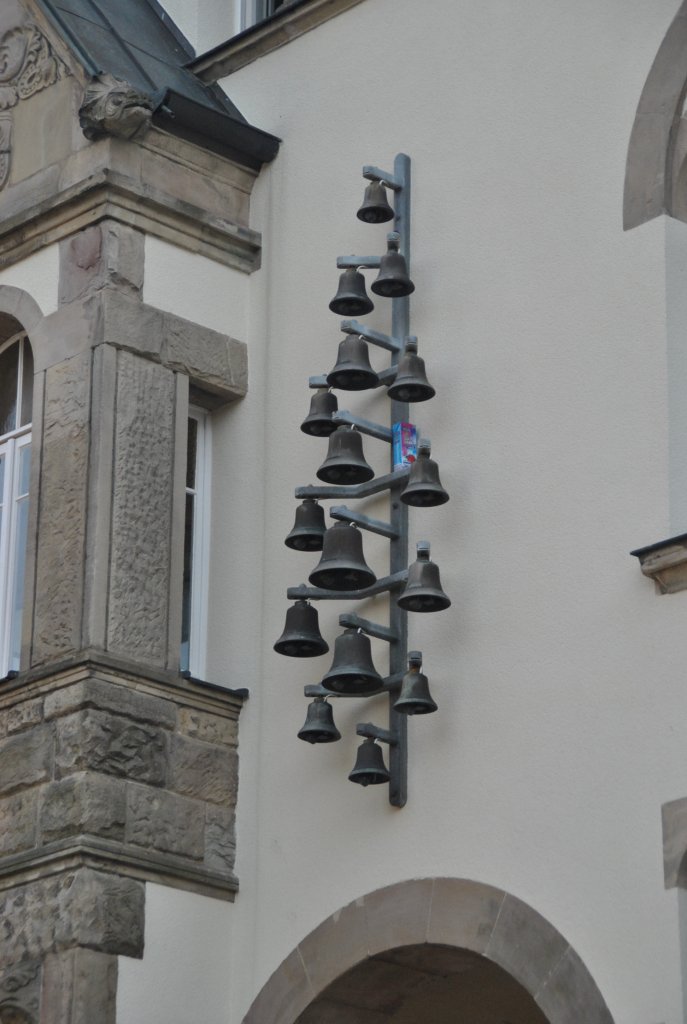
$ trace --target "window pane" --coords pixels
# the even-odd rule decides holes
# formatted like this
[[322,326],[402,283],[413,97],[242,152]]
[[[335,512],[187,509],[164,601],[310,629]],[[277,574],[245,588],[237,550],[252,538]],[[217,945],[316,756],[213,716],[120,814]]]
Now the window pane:
[[0,354],[0,436],[16,428],[16,411],[18,372],[19,344],[15,344]]
[[19,670],[21,647],[21,627],[23,608],[25,561],[28,517],[28,497],[23,497],[17,502],[16,529],[14,536],[15,561],[11,603],[10,642],[10,650],[9,667],[13,670]]
[[188,671],[190,663],[190,643],[192,600],[193,543],[195,500],[194,495],[186,494],[186,501],[184,552],[183,585],[182,598],[182,626],[180,667],[182,671]]
[[19,465],[17,481],[17,497],[23,497],[28,495],[30,475],[30,463],[31,445],[27,443],[21,446],[18,453],[19,461]]
[[22,395],[21,398],[21,409],[20,426],[24,426],[30,424],[32,419],[32,408],[33,376],[34,370],[32,349],[26,338],[23,343]]
[[190,489],[195,489],[197,453],[198,435],[198,421],[189,417],[188,422],[187,453],[187,463],[186,486]]

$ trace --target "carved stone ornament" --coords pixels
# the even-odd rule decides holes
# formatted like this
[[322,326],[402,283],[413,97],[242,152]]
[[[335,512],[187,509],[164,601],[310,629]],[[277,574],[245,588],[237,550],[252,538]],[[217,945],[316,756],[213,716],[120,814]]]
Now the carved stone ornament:
[[18,1007],[10,1005],[0,1006],[0,1024],[34,1024],[34,1018]]
[[[0,19],[0,111],[8,111],[19,102],[52,85],[59,79],[69,74],[67,67],[55,53],[47,39],[35,23],[27,20],[20,10],[10,4]],[[6,183],[10,173],[12,123],[11,114],[0,115],[0,190]]]
[[150,126],[153,107],[151,98],[135,89],[125,81],[117,79],[108,72],[94,77],[86,89],[83,103],[79,111],[80,123],[85,136],[90,139],[97,139],[109,135],[127,139],[132,139],[142,136]]

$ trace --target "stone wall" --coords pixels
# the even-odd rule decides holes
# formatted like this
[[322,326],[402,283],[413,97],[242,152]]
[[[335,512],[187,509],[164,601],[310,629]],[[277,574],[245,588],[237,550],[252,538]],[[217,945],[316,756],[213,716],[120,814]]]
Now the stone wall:
[[230,899],[235,891],[233,826],[237,786],[237,720],[242,698],[231,691],[211,690],[185,680],[143,677],[135,672],[86,661],[9,687],[0,696],[0,886],[85,865],[137,879],[151,879]]

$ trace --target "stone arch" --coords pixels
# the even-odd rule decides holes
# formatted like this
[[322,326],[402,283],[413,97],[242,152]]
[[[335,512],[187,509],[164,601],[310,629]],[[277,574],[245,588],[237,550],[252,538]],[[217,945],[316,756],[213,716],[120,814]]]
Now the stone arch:
[[687,200],[680,185],[687,154],[687,120],[684,109],[687,92],[687,0],[683,1],[660,46],[645,83],[639,102],[631,134],[626,165],[623,217],[625,229],[633,228],[663,213],[667,213],[682,220],[687,220]]
[[500,889],[465,879],[439,878],[401,882],[373,892],[339,910],[301,941],[269,979],[250,1008],[242,1024],[295,1024],[302,1012],[345,972],[383,952],[408,947],[451,947],[476,954],[503,969],[529,994],[550,1024],[571,1024],[584,1019],[585,1024],[613,1024],[613,1019],[595,983],[579,956],[561,934],[529,905]]
[[5,285],[0,285],[0,338],[3,339],[23,329],[29,336],[43,319],[43,314],[37,302],[26,292],[16,287]]

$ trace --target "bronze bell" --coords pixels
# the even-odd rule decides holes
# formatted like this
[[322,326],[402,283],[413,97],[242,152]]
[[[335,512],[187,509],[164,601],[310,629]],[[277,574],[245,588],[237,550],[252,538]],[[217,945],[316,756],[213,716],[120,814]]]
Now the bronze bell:
[[310,410],[300,428],[304,433],[314,436],[328,436],[336,430],[338,425],[332,418],[333,414],[338,410],[338,402],[336,396],[326,389],[320,389],[315,392],[311,399]]
[[364,786],[388,783],[390,777],[385,765],[381,748],[373,738],[366,738],[359,746],[355,765],[348,777],[350,781]]
[[387,244],[387,252],[381,259],[379,274],[371,286],[373,292],[383,297],[394,298],[410,295],[414,290],[415,286],[409,277],[405,257],[398,251],[399,243],[397,238],[390,237]]
[[292,607],[287,610],[284,632],[274,644],[274,650],[278,653],[292,657],[313,657],[327,653],[330,647],[320,634],[317,609],[304,600],[298,600]]
[[354,526],[345,522],[337,522],[325,532],[322,555],[320,561],[309,577],[309,581],[313,586],[337,591],[362,590],[372,585],[377,578],[367,565],[364,558],[361,533]]
[[424,360],[417,355],[417,342],[415,338],[407,338],[402,356],[399,361],[395,379],[388,389],[387,394],[391,399],[401,402],[419,402],[429,400],[436,394],[435,390],[429,383],[426,377]]
[[374,476],[374,471],[366,461],[363,454],[362,437],[354,428],[346,426],[340,426],[330,435],[328,453],[327,457],[318,470],[316,474],[319,479],[329,484],[356,484],[371,480]]
[[305,723],[297,734],[298,738],[312,744],[319,743],[330,743],[340,739],[341,735],[334,723],[332,707],[323,697],[316,697],[308,706]]
[[373,181],[366,187],[363,202],[356,215],[359,219],[367,223],[377,224],[390,221],[394,216],[394,211],[388,202],[384,184],[380,181]]
[[417,507],[429,507],[441,505],[449,500],[449,495],[443,488],[440,482],[437,463],[430,458],[431,449],[428,441],[421,440],[418,449],[418,454],[415,462],[411,465],[410,472],[406,486],[400,497],[405,504]]
[[377,387],[379,383],[378,376],[370,364],[368,346],[362,336],[348,335],[339,343],[337,362],[327,377],[327,384],[331,387],[335,387],[343,390],[358,391]]
[[394,710],[406,715],[425,714],[431,713],[437,710],[437,706],[430,694],[427,677],[420,672],[422,661],[420,652],[412,651],[408,654],[409,669],[403,678],[399,695],[394,704]]
[[283,542],[289,547],[296,550],[307,551],[322,550],[323,540],[326,530],[324,510],[314,498],[305,498],[296,510],[294,526]]
[[424,541],[417,544],[417,560],[409,567],[406,585],[404,590],[397,600],[397,605],[404,610],[416,612],[434,612],[450,607],[451,601],[441,588],[439,569],[437,565],[430,560],[430,546],[428,542]]
[[337,694],[366,696],[379,691],[383,685],[383,679],[373,665],[369,637],[361,631],[349,627],[336,639],[332,666],[322,679],[322,686]]
[[355,317],[367,314],[375,307],[366,292],[364,275],[356,268],[347,268],[340,276],[338,291],[329,304],[329,309],[336,314],[346,317]]

